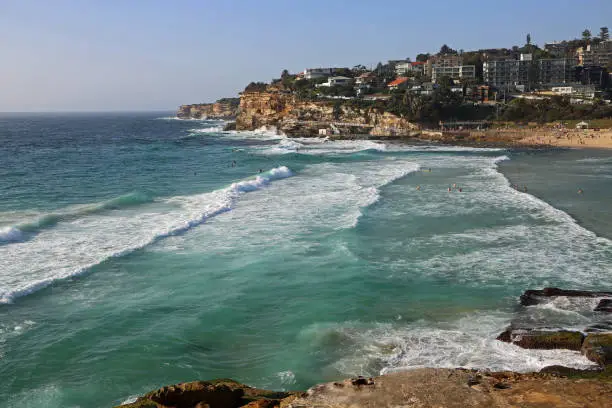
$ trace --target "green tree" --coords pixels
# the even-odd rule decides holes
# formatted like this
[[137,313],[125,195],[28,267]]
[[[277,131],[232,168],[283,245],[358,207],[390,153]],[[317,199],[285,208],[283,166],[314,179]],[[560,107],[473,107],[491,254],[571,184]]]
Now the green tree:
[[457,51],[449,47],[448,45],[444,44],[440,49],[439,53],[442,54],[457,54]]
[[529,47],[531,44],[531,35],[528,33],[526,37],[526,43]]
[[606,41],[609,40],[609,32],[608,27],[601,27],[600,30],[600,36],[599,36],[602,41]]
[[588,45],[590,42],[592,38],[592,35],[590,30],[589,29],[585,29],[582,33],[582,38],[585,44]]
[[417,55],[416,60],[418,62],[425,62],[429,59],[431,55],[428,53],[425,54],[423,53]]

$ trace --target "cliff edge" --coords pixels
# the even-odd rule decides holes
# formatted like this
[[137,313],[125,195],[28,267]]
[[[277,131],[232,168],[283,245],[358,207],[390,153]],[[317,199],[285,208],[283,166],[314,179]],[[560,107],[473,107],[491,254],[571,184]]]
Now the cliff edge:
[[332,135],[365,134],[376,136],[411,136],[417,133],[418,126],[402,118],[376,107],[363,105],[355,101],[342,100],[334,101],[326,100],[316,101],[299,99],[295,94],[273,86],[269,86],[264,90],[251,91],[247,90],[240,95],[240,107],[236,121],[236,130],[254,130],[263,126],[274,127],[288,135],[303,136],[321,136]]
[[238,98],[224,98],[213,103],[182,105],[179,108],[177,112],[177,117],[181,119],[224,119],[228,120],[236,118],[240,101]]

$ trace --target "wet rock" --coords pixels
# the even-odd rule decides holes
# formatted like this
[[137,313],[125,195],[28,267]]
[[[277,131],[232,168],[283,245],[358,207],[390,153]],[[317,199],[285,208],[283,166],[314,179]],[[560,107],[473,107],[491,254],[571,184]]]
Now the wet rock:
[[607,333],[593,333],[586,336],[582,345],[581,352],[590,360],[602,366],[612,364],[612,332]]
[[569,290],[565,290],[557,288],[546,288],[542,290],[526,290],[520,297],[521,306],[531,306],[539,304],[543,298],[563,296],[568,297],[584,297],[588,298],[605,297],[612,297],[612,292],[591,291]]
[[236,123],[235,121],[233,122],[229,122],[224,126],[223,131],[231,131],[236,130]]
[[253,388],[228,379],[210,381],[198,381],[167,386],[151,392],[139,398],[136,402],[122,406],[122,408],[237,408],[247,406],[251,408],[273,408],[280,407],[283,399],[300,394],[262,390]]
[[587,375],[596,374],[602,371],[599,369],[578,369],[557,365],[548,366],[541,369],[540,373],[552,374],[556,376],[563,377],[581,377]]
[[590,333],[605,332],[612,331],[612,321],[604,321],[602,322],[596,323],[589,326],[585,329],[585,332]]
[[497,337],[498,340],[514,344],[523,348],[530,349],[559,349],[580,350],[584,336],[581,332],[569,331],[546,331],[527,329],[517,329],[509,328]]
[[510,389],[511,387],[512,386],[506,383],[501,383],[501,382],[499,383],[495,383],[493,386],[494,389],[501,390]]
[[353,379],[351,381],[352,385],[357,386],[367,386],[374,385],[374,382],[371,377],[367,379],[361,376],[357,377],[359,378]]
[[598,304],[594,310],[594,311],[601,312],[605,312],[612,313],[612,299],[602,299]]

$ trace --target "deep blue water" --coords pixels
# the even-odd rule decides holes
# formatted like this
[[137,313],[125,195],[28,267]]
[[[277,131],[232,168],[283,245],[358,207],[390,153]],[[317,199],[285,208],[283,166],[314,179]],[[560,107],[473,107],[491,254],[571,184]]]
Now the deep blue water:
[[[518,151],[387,144],[381,142],[287,139],[270,132],[221,132],[219,122],[185,121],[144,114],[0,115],[0,391],[0,407],[108,407],[167,383],[228,376],[255,386],[277,389],[303,389],[321,381],[422,366],[533,370],[552,364],[587,366],[589,362],[575,352],[523,350],[494,340],[515,316],[517,296],[525,289],[552,285],[575,288],[612,289],[612,218],[608,210],[612,193],[612,156],[606,151],[586,150]],[[536,310],[530,318],[551,321],[566,327],[584,328],[591,318],[573,305],[558,303]],[[527,194],[510,186],[527,186]]]

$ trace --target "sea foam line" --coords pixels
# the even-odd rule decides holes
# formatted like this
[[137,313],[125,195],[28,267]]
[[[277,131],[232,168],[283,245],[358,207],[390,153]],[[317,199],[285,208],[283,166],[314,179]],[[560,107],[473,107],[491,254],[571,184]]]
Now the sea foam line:
[[60,222],[70,221],[84,216],[91,215],[106,211],[125,208],[153,202],[152,198],[146,194],[138,192],[123,195],[112,199],[97,203],[73,206],[64,210],[50,213],[44,214],[31,221],[8,227],[0,228],[0,245],[5,244],[25,241],[37,233],[44,229],[53,227]]
[[[51,285],[57,281],[80,276],[86,273],[93,267],[109,259],[123,256],[145,247],[167,237],[180,235],[216,216],[231,210],[240,196],[243,194],[261,189],[274,181],[290,177],[294,174],[287,166],[280,166],[258,175],[253,178],[236,182],[225,188],[211,193],[218,196],[218,200],[197,216],[172,227],[167,231],[152,236],[133,246],[115,252],[107,256],[103,256],[95,261],[88,264],[73,268],[69,273],[29,282],[19,287],[0,291],[0,304],[12,303],[16,299],[31,294]],[[176,203],[186,205],[193,203],[200,204],[194,196],[178,196],[165,200],[169,203]]]

